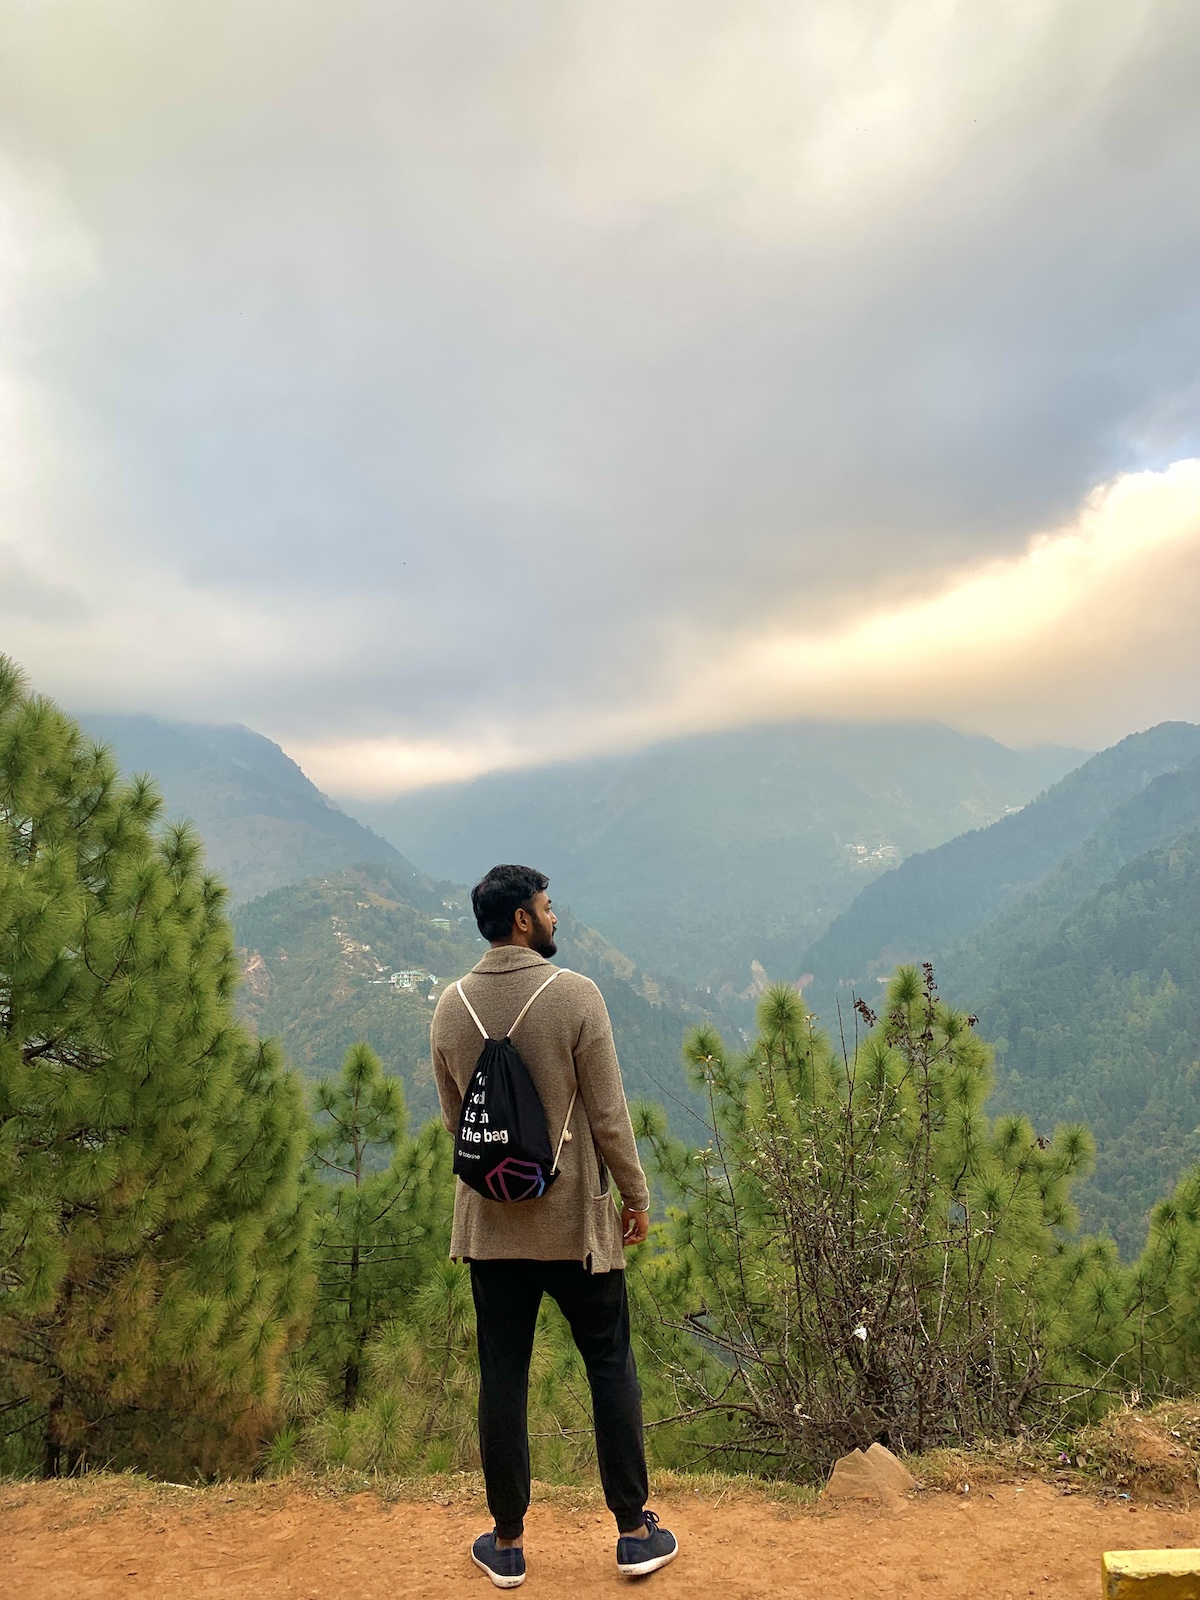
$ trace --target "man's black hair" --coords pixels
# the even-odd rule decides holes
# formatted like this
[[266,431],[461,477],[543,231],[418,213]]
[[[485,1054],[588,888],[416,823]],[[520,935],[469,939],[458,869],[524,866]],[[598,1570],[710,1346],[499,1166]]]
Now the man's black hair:
[[548,887],[549,877],[535,869],[515,864],[501,864],[492,868],[472,889],[472,904],[479,932],[484,939],[491,941],[507,938],[511,935],[515,913],[521,907],[527,908],[535,895]]

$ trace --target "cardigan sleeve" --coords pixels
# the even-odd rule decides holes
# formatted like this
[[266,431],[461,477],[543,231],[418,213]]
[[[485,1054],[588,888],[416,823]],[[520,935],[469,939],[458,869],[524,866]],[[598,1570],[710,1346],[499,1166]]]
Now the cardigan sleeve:
[[592,980],[576,975],[585,987],[582,1019],[573,1054],[579,1090],[596,1144],[626,1206],[640,1211],[649,1209],[649,1188],[640,1162],[625,1095],[608,1012],[601,993]]

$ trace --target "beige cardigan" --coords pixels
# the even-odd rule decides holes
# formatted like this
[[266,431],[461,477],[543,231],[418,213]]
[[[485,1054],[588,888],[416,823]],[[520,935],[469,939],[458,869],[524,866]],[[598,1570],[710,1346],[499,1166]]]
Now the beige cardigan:
[[[456,1259],[579,1260],[595,1273],[624,1268],[620,1217],[608,1179],[609,1172],[624,1203],[635,1209],[649,1209],[649,1192],[638,1156],[605,1004],[597,986],[585,976],[564,970],[534,1002],[513,1037],[545,1108],[552,1146],[558,1145],[575,1087],[579,1086],[559,1164],[559,1177],[541,1199],[517,1203],[498,1203],[457,1181],[450,1255]],[[543,957],[521,946],[501,946],[490,950],[462,981],[465,993],[491,1037],[503,1038],[527,1001],[553,970]],[[455,1134],[462,1100],[482,1047],[481,1036],[453,983],[442,992],[432,1022],[431,1055],[444,1124]]]

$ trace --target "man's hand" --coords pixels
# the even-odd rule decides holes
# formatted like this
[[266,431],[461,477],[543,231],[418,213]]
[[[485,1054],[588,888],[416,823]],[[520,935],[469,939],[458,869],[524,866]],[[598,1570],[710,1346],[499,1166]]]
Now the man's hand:
[[628,1247],[644,1242],[648,1236],[650,1222],[649,1211],[635,1210],[623,1204],[621,1214],[623,1241],[624,1246]]

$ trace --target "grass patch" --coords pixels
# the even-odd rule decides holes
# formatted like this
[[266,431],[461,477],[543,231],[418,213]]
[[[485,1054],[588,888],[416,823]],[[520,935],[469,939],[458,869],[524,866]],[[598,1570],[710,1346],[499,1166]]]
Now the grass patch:
[[1085,1490],[1141,1501],[1167,1498],[1186,1507],[1200,1499],[1200,1405],[1191,1400],[1163,1402],[1148,1408],[1122,1407],[1073,1435],[1052,1441],[1018,1440],[976,1444],[968,1448],[935,1451],[907,1463],[925,1487],[960,1491],[964,1483],[982,1486],[1028,1476],[1052,1482],[1066,1492]]
[[1170,1495],[1191,1503],[1200,1497],[1200,1405],[1193,1401],[1168,1401],[1144,1410],[1127,1407],[1109,1413],[1101,1422],[1080,1432],[1076,1441],[1076,1464],[1084,1474],[1108,1487],[1138,1495]]
[[[1124,1407],[1073,1436],[1054,1441],[1008,1440],[934,1451],[905,1459],[924,1490],[955,1492],[1032,1478],[1054,1483],[1065,1493],[1082,1491],[1137,1500],[1165,1499],[1188,1506],[1200,1502],[1200,1403],[1177,1401],[1142,1409]],[[61,1480],[0,1479],[0,1515],[52,1496],[64,1529],[81,1521],[167,1507],[186,1516],[275,1510],[297,1495],[335,1501],[370,1494],[382,1504],[429,1503],[487,1513],[481,1473],[461,1471],[405,1477],[346,1468],[316,1473],[303,1469],[276,1477],[197,1484],[167,1483],[133,1472],[92,1471]],[[815,1507],[821,1486],[718,1472],[662,1471],[651,1475],[651,1503],[689,1498],[715,1506],[732,1499],[778,1507],[784,1516]],[[584,1483],[534,1481],[534,1501],[570,1512],[604,1512],[600,1485],[591,1477]]]

